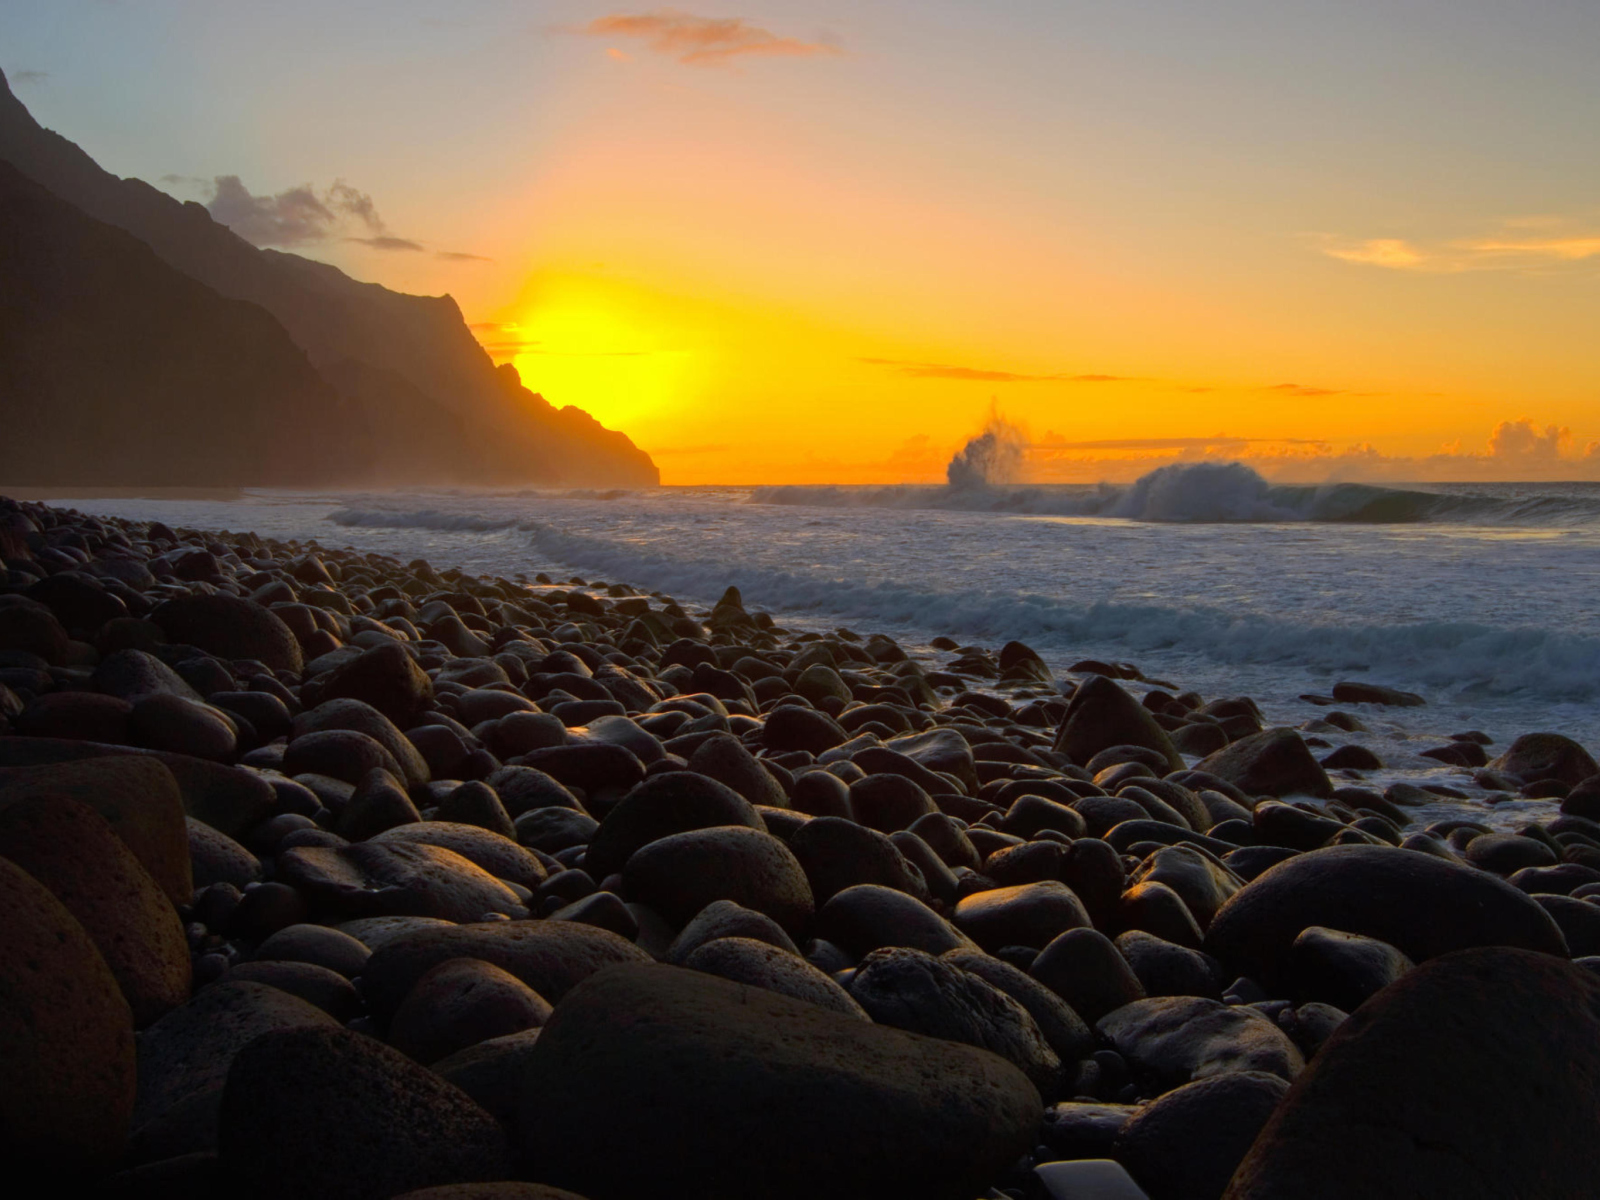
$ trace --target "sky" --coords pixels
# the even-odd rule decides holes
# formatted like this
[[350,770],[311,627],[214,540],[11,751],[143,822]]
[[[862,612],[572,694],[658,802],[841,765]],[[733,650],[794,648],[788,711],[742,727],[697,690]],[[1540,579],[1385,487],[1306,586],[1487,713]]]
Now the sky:
[[688,3],[675,8],[525,0],[274,0],[0,0],[0,64],[33,114],[112,169],[204,203],[249,240],[308,255],[396,289],[453,296],[486,349],[554,403],[581,406],[649,450],[668,484],[922,481],[942,478],[949,455],[997,413],[1026,445],[1019,472],[1036,480],[1126,479],[1175,459],[1237,458],[1276,478],[1600,479],[1600,82],[1600,7],[1591,0],[1006,0],[848,0]]

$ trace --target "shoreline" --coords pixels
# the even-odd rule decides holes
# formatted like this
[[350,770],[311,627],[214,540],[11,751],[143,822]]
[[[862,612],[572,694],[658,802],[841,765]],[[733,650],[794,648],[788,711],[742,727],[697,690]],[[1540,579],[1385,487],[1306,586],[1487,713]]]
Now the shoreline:
[[[49,977],[107,998],[89,1036],[50,1035],[40,1051],[77,1057],[87,1070],[37,1084],[105,1117],[77,1142],[76,1172],[176,1171],[187,1182],[233,1178],[249,1162],[287,1189],[305,1168],[269,1153],[253,1113],[340,1103],[359,1079],[430,1097],[410,1148],[285,1120],[277,1149],[315,1143],[319,1187],[378,1169],[377,1145],[421,1183],[504,1177],[537,1148],[538,1181],[615,1194],[643,1181],[580,1149],[586,1128],[620,1121],[628,1144],[693,1179],[763,1179],[776,1195],[861,1186],[835,1173],[869,1131],[826,1122],[820,1159],[785,1141],[781,1115],[720,1162],[697,1125],[728,1089],[751,1089],[782,1115],[791,1086],[771,1029],[804,1028],[805,1063],[842,1055],[841,1104],[890,1086],[867,1064],[914,1050],[1005,1103],[959,1107],[964,1153],[919,1134],[939,1104],[925,1083],[893,1083],[891,1180],[935,1162],[927,1195],[1038,1194],[1035,1167],[1111,1157],[1148,1182],[1148,1164],[1121,1149],[1139,1118],[1245,1063],[1279,1105],[1284,1084],[1318,1065],[1347,1012],[1404,987],[1414,962],[1507,946],[1585,960],[1565,969],[1587,978],[1600,941],[1600,767],[1570,740],[1538,733],[1490,753],[1470,731],[1430,749],[1493,793],[1561,806],[1515,833],[1462,818],[1427,822],[1428,785],[1365,786],[1376,757],[1359,752],[1363,718],[1411,698],[1342,684],[1313,728],[1270,727],[1248,697],[1204,697],[1120,663],[1080,662],[1060,676],[1022,642],[991,648],[934,638],[927,660],[871,630],[793,631],[731,589],[706,609],[610,580],[495,577],[248,533],[201,532],[0,501],[0,859],[19,855],[22,890],[101,899],[57,909],[80,948]],[[647,1046],[601,1015],[608,1003],[667,1013],[769,1006],[763,1023],[670,1021],[655,1034],[682,1049],[681,1118],[627,1116],[615,1099],[652,1074]],[[1173,1072],[1160,1028],[1178,1008],[1223,1024]],[[1296,937],[1323,926],[1391,953],[1377,975]],[[440,1120],[476,1150],[432,1177],[414,1158]],[[509,1102],[508,1083],[531,1072],[571,1102],[571,1115]],[[600,1021],[617,1069],[565,1064],[588,1020]],[[256,1026],[258,1053],[212,1029],[223,997]],[[89,1079],[111,1064],[149,1096],[136,1111]],[[300,1079],[275,1075],[267,1052],[346,1066]],[[167,839],[159,851],[105,801],[119,794]],[[1238,1166],[1266,1119],[1266,1109],[1234,1127]],[[1286,905],[1299,915],[1287,938],[1267,928]],[[1156,1154],[1165,1165],[1195,1151],[1180,1139]],[[482,987],[501,1000],[475,1009],[462,997]],[[131,928],[107,914],[145,913]]]

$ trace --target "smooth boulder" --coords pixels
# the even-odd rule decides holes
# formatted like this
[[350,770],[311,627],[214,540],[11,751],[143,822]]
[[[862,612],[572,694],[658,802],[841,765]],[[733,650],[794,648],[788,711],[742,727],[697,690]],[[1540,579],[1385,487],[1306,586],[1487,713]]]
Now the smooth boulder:
[[616,967],[585,982],[559,1003],[529,1057],[518,1113],[518,1144],[544,1180],[597,1200],[622,1200],[643,1195],[692,1195],[704,1200],[816,1200],[969,1200],[1030,1146],[1042,1112],[1038,1093],[1021,1072],[997,1056],[968,1046],[918,1036],[830,1013],[814,1005],[668,965]]

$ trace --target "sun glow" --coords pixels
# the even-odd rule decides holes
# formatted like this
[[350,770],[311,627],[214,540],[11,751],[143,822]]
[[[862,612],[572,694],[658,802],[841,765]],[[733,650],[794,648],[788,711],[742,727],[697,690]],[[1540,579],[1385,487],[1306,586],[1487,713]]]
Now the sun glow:
[[697,357],[684,329],[676,325],[669,312],[646,293],[578,275],[542,275],[534,279],[514,309],[515,319],[495,325],[496,339],[484,342],[497,361],[512,361],[527,384],[557,406],[578,405],[609,427],[627,429],[669,418],[690,398]]

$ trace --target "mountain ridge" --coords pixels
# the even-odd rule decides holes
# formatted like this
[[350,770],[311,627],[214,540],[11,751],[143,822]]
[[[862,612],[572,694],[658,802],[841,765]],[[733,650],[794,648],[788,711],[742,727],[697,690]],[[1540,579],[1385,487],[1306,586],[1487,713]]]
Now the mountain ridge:
[[497,367],[469,331],[453,298],[409,295],[349,277],[337,268],[286,252],[255,247],[213,219],[203,206],[171,197],[141,180],[114,176],[68,138],[39,126],[0,73],[0,159],[88,217],[121,229],[144,243],[166,264],[225,298],[255,304],[274,318],[324,381],[361,414],[376,453],[359,482],[426,483],[533,483],[616,486],[654,486],[660,475],[650,458],[626,437],[571,406],[559,409],[522,385],[514,371]]

